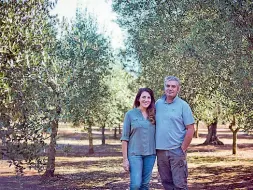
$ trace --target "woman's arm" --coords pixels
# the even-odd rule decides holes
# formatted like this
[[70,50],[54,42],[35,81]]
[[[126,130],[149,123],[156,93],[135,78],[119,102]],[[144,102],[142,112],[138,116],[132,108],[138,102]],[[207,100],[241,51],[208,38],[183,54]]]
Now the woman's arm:
[[123,139],[122,143],[122,147],[123,161],[123,167],[125,171],[129,171],[129,164],[127,152],[128,146],[128,141],[124,141]]

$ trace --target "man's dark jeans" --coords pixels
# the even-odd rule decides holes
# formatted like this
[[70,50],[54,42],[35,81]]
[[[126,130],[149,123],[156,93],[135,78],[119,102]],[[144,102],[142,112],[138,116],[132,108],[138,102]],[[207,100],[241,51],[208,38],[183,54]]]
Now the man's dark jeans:
[[186,158],[186,153],[184,153],[180,146],[179,148],[174,149],[170,150],[157,150],[157,160],[158,170],[162,181],[163,187],[164,185],[165,190],[188,190],[187,184],[188,170]]

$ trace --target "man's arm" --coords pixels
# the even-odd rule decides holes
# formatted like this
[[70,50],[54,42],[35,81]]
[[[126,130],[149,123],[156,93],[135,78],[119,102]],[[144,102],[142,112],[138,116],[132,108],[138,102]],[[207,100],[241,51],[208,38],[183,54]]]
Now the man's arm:
[[185,152],[189,146],[192,140],[194,133],[194,124],[189,124],[191,125],[187,125],[186,128],[187,131],[183,142],[181,146],[182,150]]

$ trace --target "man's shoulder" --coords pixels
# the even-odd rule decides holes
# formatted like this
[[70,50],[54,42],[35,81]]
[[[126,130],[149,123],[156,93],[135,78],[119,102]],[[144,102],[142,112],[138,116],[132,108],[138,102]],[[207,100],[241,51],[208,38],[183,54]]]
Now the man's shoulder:
[[157,98],[156,104],[159,103],[164,103],[165,99],[166,96],[165,95],[161,96],[158,100]]
[[178,96],[177,101],[181,104],[187,106],[189,106],[188,102],[183,99],[179,97]]
[[158,99],[157,99],[156,103],[160,102],[164,102],[165,101],[161,98],[160,98]]
[[190,110],[191,110],[191,108],[188,102],[181,98],[178,98],[178,99],[177,103],[178,101],[177,105],[179,106],[180,104],[180,108],[181,107],[183,111]]
[[156,102],[155,104],[157,109],[157,106],[160,106],[164,104],[164,100],[161,98],[159,98]]

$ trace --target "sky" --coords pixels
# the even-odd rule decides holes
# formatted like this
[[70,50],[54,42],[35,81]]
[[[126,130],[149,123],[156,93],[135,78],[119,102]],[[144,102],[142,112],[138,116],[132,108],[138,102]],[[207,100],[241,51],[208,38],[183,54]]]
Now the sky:
[[76,6],[80,6],[83,8],[87,8],[88,11],[96,15],[101,33],[105,33],[106,35],[110,36],[112,40],[112,44],[113,48],[117,49],[118,48],[124,48],[123,42],[124,36],[124,34],[118,25],[114,22],[116,19],[116,13],[113,12],[111,6],[110,1],[102,0],[58,0],[56,6],[52,12],[54,14],[58,14],[59,18],[65,17],[69,19],[74,18],[75,16]]

